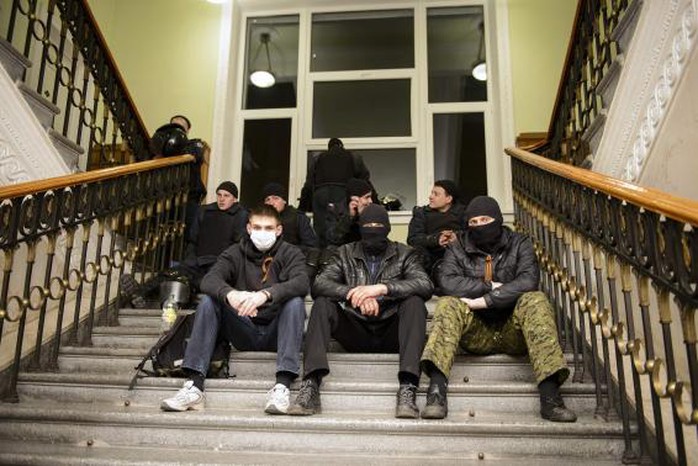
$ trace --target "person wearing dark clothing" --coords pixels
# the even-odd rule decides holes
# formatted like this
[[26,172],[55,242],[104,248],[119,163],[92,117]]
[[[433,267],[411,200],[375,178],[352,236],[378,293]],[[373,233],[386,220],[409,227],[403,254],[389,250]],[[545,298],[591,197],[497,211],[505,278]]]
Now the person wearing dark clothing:
[[360,155],[353,154],[344,148],[342,141],[337,138],[332,138],[328,143],[328,150],[320,154],[311,161],[305,183],[302,189],[299,209],[303,211],[313,210],[313,225],[319,239],[320,246],[324,247],[328,244],[326,219],[328,215],[328,209],[335,205],[346,205],[346,186],[349,179],[357,178],[370,182],[370,172],[366,167]]
[[204,401],[204,380],[217,340],[223,339],[242,351],[277,351],[276,384],[268,393],[265,412],[272,414],[285,414],[289,406],[290,386],[299,373],[300,354],[305,316],[304,297],[310,284],[304,270],[305,259],[299,248],[286,242],[281,238],[282,228],[278,214],[272,207],[265,205],[251,211],[247,228],[249,236],[224,251],[200,284],[206,296],[198,306],[193,327],[182,366],[188,378],[183,387],[176,395],[161,402],[161,409],[168,411],[184,411],[194,408]]
[[422,367],[430,378],[426,405],[422,413],[422,418],[441,419],[447,416],[447,384],[454,357],[460,344],[469,352],[479,354],[505,353],[510,354],[528,354],[539,387],[542,418],[557,422],[574,422],[577,416],[565,407],[558,388],[568,377],[569,371],[557,337],[556,321],[552,307],[544,294],[538,290],[539,280],[539,269],[531,240],[527,236],[513,232],[502,225],[503,219],[499,206],[495,200],[486,196],[478,196],[471,201],[467,209],[468,227],[447,250],[443,261],[436,274],[440,286],[448,296],[438,299],[430,335],[422,356]]
[[199,288],[200,281],[216,261],[220,253],[230,246],[240,241],[246,234],[246,227],[248,220],[248,212],[237,202],[238,188],[233,182],[225,181],[219,185],[216,191],[218,201],[200,207],[197,215],[186,239],[185,252],[185,258],[176,266],[158,275],[143,286],[139,286],[131,274],[124,274],[121,278],[121,288],[122,292],[135,308],[144,308],[147,304],[144,298],[158,288],[162,282],[181,276],[190,286],[192,292],[196,292]]
[[360,215],[361,240],[338,248],[328,265],[320,272],[313,286],[314,301],[306,335],[304,358],[304,375],[300,390],[288,413],[292,415],[311,415],[321,412],[319,388],[323,377],[330,372],[327,353],[331,338],[336,339],[348,352],[400,352],[398,377],[400,385],[397,393],[396,418],[416,418],[420,414],[416,405],[416,392],[420,377],[419,360],[426,334],[426,302],[431,296],[433,286],[415,250],[408,246],[387,240],[390,227],[387,211],[377,203],[366,207]]
[[285,241],[298,246],[305,252],[310,248],[318,248],[318,240],[316,234],[311,225],[309,219],[305,213],[298,210],[287,202],[288,196],[285,188],[280,183],[269,183],[264,186],[262,191],[264,203],[273,207],[279,212],[283,227],[283,238]]
[[359,216],[366,207],[373,203],[373,196],[374,192],[372,186],[367,181],[355,178],[348,181],[346,188],[346,196],[347,202],[340,204],[334,204],[328,209],[326,238],[328,246],[337,246],[361,240],[359,221]]
[[446,247],[455,241],[458,234],[466,227],[465,212],[465,206],[459,202],[459,189],[452,180],[438,180],[434,184],[429,197],[429,204],[421,207],[415,206],[413,210],[413,216],[409,225],[407,243],[422,253],[426,270],[431,271],[434,265],[443,258]]

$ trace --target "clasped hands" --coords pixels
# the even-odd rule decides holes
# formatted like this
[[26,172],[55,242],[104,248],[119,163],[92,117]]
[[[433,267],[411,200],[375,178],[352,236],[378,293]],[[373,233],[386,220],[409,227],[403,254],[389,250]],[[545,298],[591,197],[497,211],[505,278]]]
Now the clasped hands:
[[[488,307],[484,297],[474,298],[475,299],[467,298],[460,298],[461,301],[467,305],[471,310],[475,310],[484,309]],[[503,285],[501,282],[491,282],[492,286],[492,290],[493,290]]]
[[377,284],[375,285],[366,285],[354,287],[348,292],[346,298],[354,308],[358,308],[363,316],[378,316],[380,310],[380,306],[377,298],[388,294],[387,286],[383,284]]
[[253,292],[232,290],[226,296],[226,298],[231,307],[241,316],[256,317],[258,312],[257,309],[267,301],[267,295],[260,291]]

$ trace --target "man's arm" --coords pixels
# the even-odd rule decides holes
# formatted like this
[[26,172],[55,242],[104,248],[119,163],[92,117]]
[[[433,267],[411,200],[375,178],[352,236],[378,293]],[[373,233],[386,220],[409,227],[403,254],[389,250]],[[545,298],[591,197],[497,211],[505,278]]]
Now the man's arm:
[[443,293],[450,296],[463,297],[472,299],[481,297],[488,293],[491,289],[490,285],[486,284],[481,277],[471,277],[466,275],[466,271],[457,256],[456,252],[457,248],[461,248],[460,243],[455,243],[446,248],[444,259],[438,267],[436,274],[436,279]]
[[439,233],[428,235],[426,232],[426,216],[423,207],[414,206],[413,215],[408,228],[407,244],[414,247],[421,247],[431,249],[439,248]]
[[433,291],[433,285],[422,265],[417,252],[412,249],[405,258],[402,266],[403,274],[399,280],[390,281],[385,283],[387,287],[387,298],[402,299],[412,296],[418,296],[426,301],[431,298]]
[[319,245],[318,239],[316,234],[310,223],[309,218],[304,214],[300,212],[298,214],[298,230],[300,241],[300,245],[304,247],[317,248]]
[[288,260],[284,261],[283,267],[288,269],[287,273],[289,280],[274,284],[269,287],[262,289],[270,295],[269,303],[276,304],[281,304],[295,297],[304,297],[307,293],[310,283],[305,267],[305,257],[299,248],[289,243],[284,243],[283,245],[286,253],[288,254]]
[[230,284],[235,283],[237,278],[237,262],[242,258],[236,258],[233,251],[239,246],[234,245],[224,251],[218,258],[216,262],[201,281],[200,286],[202,292],[216,298],[222,302],[226,302],[228,294],[236,289]]
[[345,300],[347,295],[351,288],[346,283],[344,270],[339,249],[332,256],[329,262],[322,270],[315,280],[312,289],[312,294],[313,298],[320,297],[327,297],[333,300],[340,301]]
[[516,266],[516,276],[513,280],[493,289],[484,296],[488,308],[500,309],[513,307],[521,295],[526,292],[538,290],[540,275],[538,262],[530,238],[524,238],[517,249]]
[[326,221],[326,226],[327,230],[326,235],[328,243],[336,246],[340,246],[350,242],[348,237],[350,232],[353,221],[352,216],[346,210],[336,207],[330,211]]

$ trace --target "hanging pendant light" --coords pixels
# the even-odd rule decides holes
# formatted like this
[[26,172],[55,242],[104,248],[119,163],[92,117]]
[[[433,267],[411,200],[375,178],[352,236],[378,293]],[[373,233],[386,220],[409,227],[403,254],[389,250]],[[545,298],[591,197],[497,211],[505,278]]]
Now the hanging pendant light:
[[265,50],[267,61],[267,68],[264,70],[255,70],[250,75],[250,80],[253,85],[260,88],[267,88],[271,87],[275,84],[276,80],[275,76],[272,71],[269,48],[270,37],[270,33],[260,33],[260,42],[254,59],[252,63],[256,63],[261,49],[264,48]]
[[483,81],[487,81],[487,69],[486,62],[484,58],[484,23],[480,22],[479,26],[480,34],[480,39],[478,55],[477,60],[473,64],[471,74],[476,80]]

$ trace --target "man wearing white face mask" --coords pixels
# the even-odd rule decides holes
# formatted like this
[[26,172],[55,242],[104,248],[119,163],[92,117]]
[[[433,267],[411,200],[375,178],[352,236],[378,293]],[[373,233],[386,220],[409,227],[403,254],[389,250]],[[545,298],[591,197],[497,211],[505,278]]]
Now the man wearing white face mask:
[[286,414],[289,404],[289,387],[298,374],[305,313],[303,298],[309,288],[309,280],[305,270],[305,257],[299,248],[281,239],[282,227],[278,212],[272,206],[263,205],[251,211],[247,228],[249,236],[224,251],[201,283],[201,289],[206,295],[197,308],[195,320],[182,367],[189,376],[183,387],[175,396],[162,401],[161,408],[167,411],[187,411],[204,402],[204,380],[217,341],[222,338],[241,351],[277,351],[276,385],[269,391],[265,412],[272,414]]

